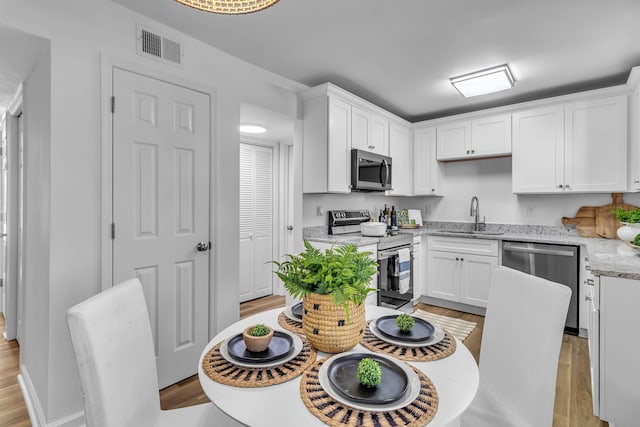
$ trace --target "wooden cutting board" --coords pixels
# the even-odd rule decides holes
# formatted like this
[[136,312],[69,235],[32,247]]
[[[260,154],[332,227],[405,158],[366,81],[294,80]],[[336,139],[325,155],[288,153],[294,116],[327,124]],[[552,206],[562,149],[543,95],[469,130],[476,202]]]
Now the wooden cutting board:
[[626,210],[637,209],[637,206],[623,203],[623,193],[612,193],[612,204],[597,207],[595,211],[596,233],[601,237],[615,239],[617,238],[617,229],[623,225],[617,221],[614,212],[616,208],[620,207]]
[[562,217],[562,223],[566,225],[569,224],[575,224],[578,232],[582,237],[600,237],[596,231],[596,220],[595,216],[597,207],[591,206],[582,206],[577,212],[574,218],[566,217]]

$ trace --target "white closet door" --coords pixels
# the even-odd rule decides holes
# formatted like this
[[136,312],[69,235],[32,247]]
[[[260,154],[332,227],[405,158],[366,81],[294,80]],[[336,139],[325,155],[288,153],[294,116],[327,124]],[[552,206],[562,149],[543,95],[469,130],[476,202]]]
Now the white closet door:
[[273,186],[273,148],[246,144],[241,144],[240,151],[240,293],[240,301],[243,302],[272,294],[274,276],[272,272],[273,268],[269,261],[273,260],[273,199],[274,195]]

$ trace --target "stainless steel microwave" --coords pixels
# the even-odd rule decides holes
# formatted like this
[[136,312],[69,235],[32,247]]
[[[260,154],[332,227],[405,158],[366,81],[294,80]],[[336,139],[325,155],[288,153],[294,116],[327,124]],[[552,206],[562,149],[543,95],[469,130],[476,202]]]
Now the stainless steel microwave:
[[357,149],[352,149],[351,154],[351,190],[360,191],[384,191],[392,189],[392,159],[390,157]]

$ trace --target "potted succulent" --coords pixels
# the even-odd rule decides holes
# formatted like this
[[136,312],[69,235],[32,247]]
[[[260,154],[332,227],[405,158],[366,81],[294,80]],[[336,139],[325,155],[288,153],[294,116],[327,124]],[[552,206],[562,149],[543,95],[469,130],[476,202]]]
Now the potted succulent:
[[248,351],[255,352],[261,352],[267,350],[268,347],[274,335],[274,330],[268,326],[261,324],[251,326],[245,329],[243,333],[243,340]]
[[410,332],[413,328],[415,324],[414,316],[404,313],[397,316],[395,323],[398,328],[402,333],[406,333]]
[[615,215],[617,220],[624,225],[617,230],[617,234],[620,239],[627,242],[633,241],[636,236],[640,234],[640,209],[636,209],[626,210],[620,207],[615,209]]
[[309,242],[304,241],[305,251],[297,255],[286,254],[287,259],[281,262],[273,261],[277,268],[275,272],[291,295],[303,301],[303,330],[310,343],[319,350],[331,353],[338,353],[354,347],[361,340],[365,327],[364,302],[367,294],[377,290],[368,286],[377,271],[377,262],[371,258],[369,252],[359,252],[357,246],[352,244],[333,247],[322,251],[313,247]]
[[370,358],[363,358],[358,364],[357,374],[359,383],[364,386],[368,388],[372,388],[380,384],[382,380],[382,370],[378,362]]

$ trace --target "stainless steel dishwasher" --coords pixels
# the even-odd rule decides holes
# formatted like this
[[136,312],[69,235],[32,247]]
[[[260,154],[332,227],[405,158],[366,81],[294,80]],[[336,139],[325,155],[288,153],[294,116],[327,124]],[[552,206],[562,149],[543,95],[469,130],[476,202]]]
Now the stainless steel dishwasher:
[[502,265],[520,271],[555,282],[563,284],[571,288],[572,293],[565,326],[565,332],[577,335],[579,331],[578,295],[579,291],[578,281],[579,267],[578,246],[508,241],[502,241]]

